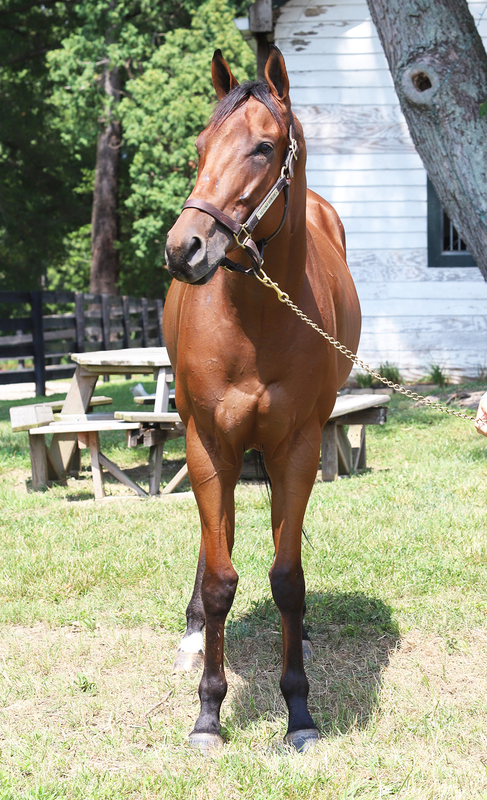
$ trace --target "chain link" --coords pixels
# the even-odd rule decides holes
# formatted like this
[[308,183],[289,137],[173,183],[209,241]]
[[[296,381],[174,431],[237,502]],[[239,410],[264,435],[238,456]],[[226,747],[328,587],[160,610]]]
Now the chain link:
[[422,404],[433,408],[449,415],[464,419],[470,422],[474,423],[474,417],[448,408],[442,405],[387,379],[376,372],[349,349],[323,330],[315,323],[290,300],[289,295],[281,290],[277,283],[273,282],[267,275],[261,267],[259,272],[255,272],[256,277],[261,283],[275,291],[280,301],[292,309],[296,315],[317,332],[337,350],[370,375],[395,391]]

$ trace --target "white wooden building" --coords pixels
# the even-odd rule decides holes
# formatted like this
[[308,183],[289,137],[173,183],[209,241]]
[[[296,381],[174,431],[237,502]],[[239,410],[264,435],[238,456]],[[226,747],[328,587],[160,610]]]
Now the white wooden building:
[[[293,109],[304,126],[308,152],[308,185],[332,203],[344,222],[347,238],[348,261],[357,286],[363,313],[363,329],[359,356],[376,368],[386,361],[398,367],[404,377],[412,379],[424,376],[433,364],[441,366],[452,378],[461,374],[476,377],[487,371],[487,284],[476,266],[431,266],[427,237],[428,215],[427,176],[400,109],[384,53],[365,0],[291,0],[281,5],[275,28],[275,42],[285,57],[290,80]],[[475,20],[479,20],[486,1],[469,3]],[[487,43],[487,12],[478,28]]]

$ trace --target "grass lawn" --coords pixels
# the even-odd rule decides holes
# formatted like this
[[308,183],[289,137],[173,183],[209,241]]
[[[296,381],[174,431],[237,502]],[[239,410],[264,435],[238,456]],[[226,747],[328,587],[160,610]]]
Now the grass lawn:
[[[310,709],[324,737],[307,756],[297,756],[282,744],[287,719],[278,687],[281,664],[280,622],[272,601],[267,575],[273,557],[266,490],[249,483],[237,487],[235,565],[241,580],[227,625],[226,652],[229,692],[221,713],[226,748],[207,759],[189,749],[186,738],[198,714],[197,675],[171,675],[174,652],[184,627],[184,611],[192,589],[199,541],[198,513],[193,499],[116,500],[129,490],[108,478],[109,503],[94,504],[87,451],[80,478],[38,494],[30,491],[30,466],[27,433],[12,434],[8,420],[9,401],[0,405],[0,800],[119,800],[221,800],[352,800],[376,800],[391,796],[421,800],[487,798],[487,441],[465,422],[419,407],[405,398],[393,396],[387,425],[368,428],[368,473],[328,484],[316,483],[307,511],[304,562],[307,585],[307,624],[317,657],[307,670],[310,683]],[[144,483],[148,450],[128,450],[118,434],[102,434],[102,451]],[[98,385],[97,393],[113,395],[116,408],[134,408],[127,380]],[[184,458],[184,440],[170,442],[164,474],[166,482]]]

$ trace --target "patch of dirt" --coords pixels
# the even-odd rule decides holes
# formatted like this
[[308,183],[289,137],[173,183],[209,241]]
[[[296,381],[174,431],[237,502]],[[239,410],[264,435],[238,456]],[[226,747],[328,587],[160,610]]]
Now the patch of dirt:
[[477,391],[469,394],[465,393],[461,393],[459,397],[454,395],[448,400],[451,402],[456,402],[459,406],[472,409],[477,410],[481,397],[484,395],[485,391]]
[[[32,399],[36,397],[35,388],[35,383],[31,382],[25,383],[13,383],[0,386],[0,401],[16,401],[24,399]],[[46,384],[46,396],[50,396],[55,394],[65,393],[69,390],[70,382],[52,382],[48,381]]]

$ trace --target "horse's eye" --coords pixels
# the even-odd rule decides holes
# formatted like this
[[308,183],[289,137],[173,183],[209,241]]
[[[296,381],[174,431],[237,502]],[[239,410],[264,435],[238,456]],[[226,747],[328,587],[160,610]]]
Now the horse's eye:
[[261,154],[267,155],[272,152],[273,148],[272,145],[266,142],[262,142],[264,143],[259,144],[256,149],[256,153]]

